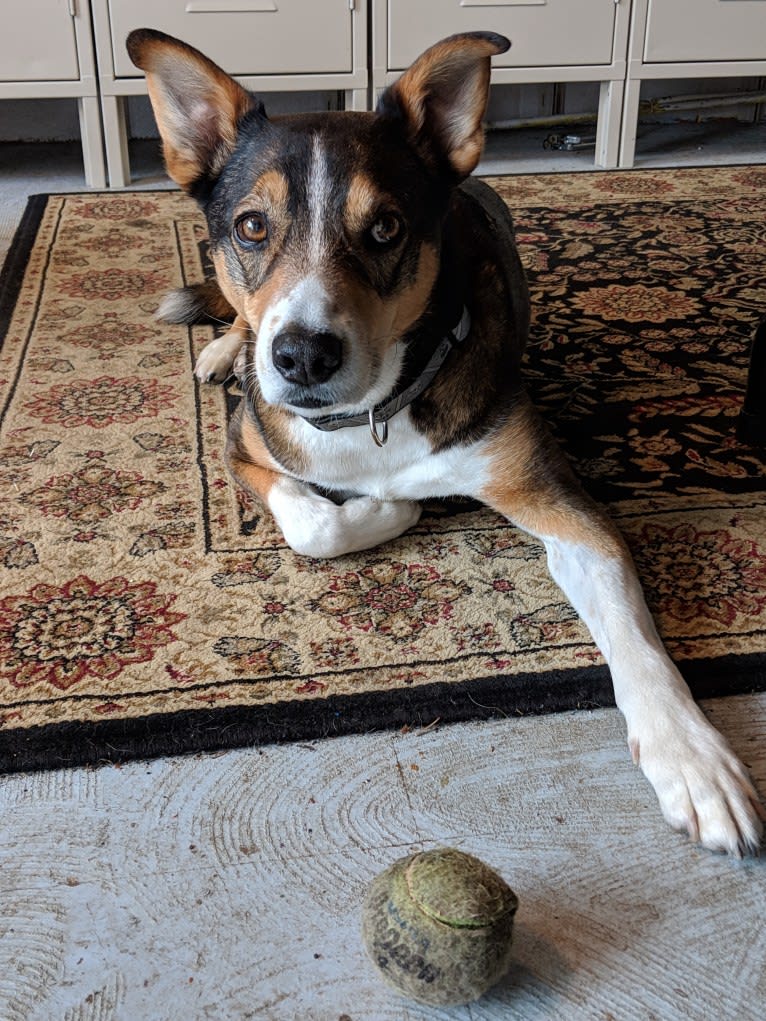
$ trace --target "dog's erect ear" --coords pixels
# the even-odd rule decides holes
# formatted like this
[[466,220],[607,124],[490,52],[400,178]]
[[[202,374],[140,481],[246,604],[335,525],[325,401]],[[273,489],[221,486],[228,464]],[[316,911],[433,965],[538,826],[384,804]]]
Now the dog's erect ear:
[[404,116],[411,139],[429,162],[443,165],[444,160],[459,181],[475,170],[483,149],[483,130],[482,121],[488,101],[491,56],[505,52],[510,46],[510,41],[501,35],[489,32],[478,32],[452,36],[436,44],[421,55],[403,75],[381,96],[377,111],[384,116]]
[[194,190],[195,183],[216,177],[233,150],[236,143],[239,122],[249,111],[262,108],[252,96],[220,68],[196,49],[164,33],[149,29],[137,29],[130,33],[126,42],[128,53],[134,64],[145,72],[149,95],[162,139],[164,156],[169,175],[186,190]]

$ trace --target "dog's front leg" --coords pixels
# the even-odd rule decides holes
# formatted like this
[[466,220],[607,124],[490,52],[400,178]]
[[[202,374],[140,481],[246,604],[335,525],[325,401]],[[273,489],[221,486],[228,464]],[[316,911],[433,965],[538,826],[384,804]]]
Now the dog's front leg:
[[[629,744],[634,760],[652,783],[667,821],[710,849],[726,851],[733,854],[756,853],[760,842],[762,809],[746,771],[719,732],[712,727],[692,698],[688,687],[665,651],[650,615],[629,554],[610,541],[608,531],[601,530],[594,515],[585,531],[572,535],[566,526],[563,534],[539,534],[546,547],[550,571],[589,628],[611,669],[616,703],[626,718]],[[516,518],[523,525],[524,513]]]
[[757,853],[765,815],[745,768],[695,703],[687,686],[663,646],[650,615],[627,547],[605,514],[581,491],[554,445],[534,426],[535,442],[519,442],[519,435],[531,437],[528,411],[519,417],[522,433],[507,433],[503,444],[496,444],[491,466],[492,481],[482,494],[485,501],[545,544],[550,572],[588,627],[611,670],[616,702],[626,719],[629,747],[654,788],[667,821],[706,847],[735,854]]
[[248,322],[243,316],[238,315],[229,330],[223,335],[207,343],[198,356],[195,366],[194,373],[201,382],[223,382],[231,372],[236,357],[244,343],[249,339],[250,334]]
[[383,501],[364,496],[351,498],[338,504],[316,492],[312,487],[283,473],[270,455],[256,427],[240,407],[233,420],[226,457],[229,468],[239,483],[270,509],[289,546],[300,554],[316,558],[332,558],[373,547],[399,536],[419,520],[421,505],[409,500]]

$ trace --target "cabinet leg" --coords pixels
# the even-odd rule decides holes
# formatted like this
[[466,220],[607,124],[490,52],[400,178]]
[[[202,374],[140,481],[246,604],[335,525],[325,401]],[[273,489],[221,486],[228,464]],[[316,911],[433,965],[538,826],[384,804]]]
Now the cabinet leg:
[[116,96],[102,95],[102,110],[107,163],[110,187],[123,187],[130,183],[130,172],[125,115],[124,97]]
[[101,122],[98,99],[94,97],[78,97],[78,109],[85,178],[86,185],[91,188],[102,189],[106,187],[106,172],[102,142]]
[[626,83],[623,112],[620,151],[620,167],[629,168],[634,164],[641,85],[641,79],[628,79]]
[[[379,100],[388,87],[387,80],[387,71],[384,60],[382,67],[380,63],[374,62],[370,72],[371,96],[371,109],[376,109]],[[380,8],[384,7],[381,3]]]
[[368,89],[350,89],[345,91],[345,110],[365,111],[369,109],[368,102]]
[[602,82],[600,88],[595,159],[597,165],[608,169],[615,168],[618,164],[624,85],[622,81],[613,80]]

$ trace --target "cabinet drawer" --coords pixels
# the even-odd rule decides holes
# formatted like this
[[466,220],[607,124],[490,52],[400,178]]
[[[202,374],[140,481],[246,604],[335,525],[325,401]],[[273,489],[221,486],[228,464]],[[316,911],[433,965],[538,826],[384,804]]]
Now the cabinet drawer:
[[74,22],[66,4],[58,0],[23,0],[10,5],[14,9],[4,11],[3,30],[0,36],[0,81],[77,81],[80,77]]
[[511,49],[493,60],[496,67],[570,66],[610,64],[612,60],[615,13],[615,0],[388,0],[388,69],[395,70],[405,69],[418,54],[438,40],[451,34],[480,30],[496,31],[512,39]]
[[649,0],[644,58],[645,62],[676,62],[742,60],[766,60],[766,0],[674,0],[670,3],[665,0]]
[[163,31],[195,46],[231,74],[243,75],[344,73],[352,71],[352,15],[348,0],[162,0],[110,0],[109,7],[115,73],[119,77],[140,77],[141,73],[130,61],[125,50],[125,38],[133,28],[149,27]]

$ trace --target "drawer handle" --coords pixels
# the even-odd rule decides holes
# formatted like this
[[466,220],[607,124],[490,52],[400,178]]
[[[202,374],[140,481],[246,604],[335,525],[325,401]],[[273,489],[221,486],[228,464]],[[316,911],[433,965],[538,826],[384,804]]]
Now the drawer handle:
[[545,5],[548,0],[460,0],[460,7],[491,7]]
[[274,12],[278,10],[275,0],[188,0],[185,7],[186,13],[237,13]]

